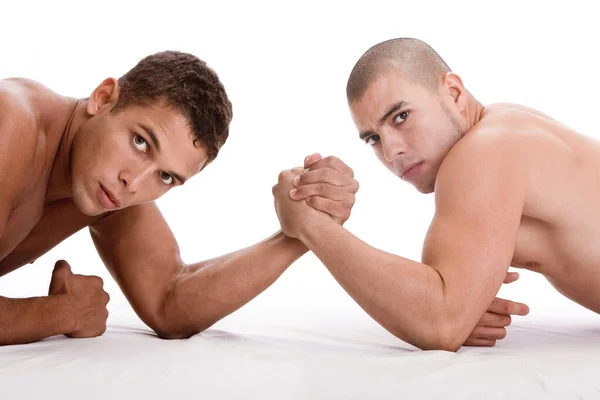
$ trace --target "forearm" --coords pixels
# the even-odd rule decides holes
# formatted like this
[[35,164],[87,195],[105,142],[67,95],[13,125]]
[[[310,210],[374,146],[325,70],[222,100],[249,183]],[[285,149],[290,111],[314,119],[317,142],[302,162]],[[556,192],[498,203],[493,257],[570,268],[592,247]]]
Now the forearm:
[[39,297],[19,299],[15,299],[0,297],[0,345],[23,344],[33,342],[55,335],[68,333],[72,324],[68,317],[66,310],[67,304],[63,296],[57,295],[58,296]]
[[215,322],[236,310],[254,298],[268,287],[296,260],[309,250],[299,240],[289,238],[280,232],[265,240],[247,248],[210,260],[184,267],[174,280],[166,295],[163,310],[165,316],[166,336],[186,337],[204,330]]
[[340,284],[363,309],[385,328],[401,339],[423,349],[447,349],[455,346],[448,342],[452,335],[446,311],[447,299],[445,298],[443,282],[437,271],[429,266],[376,249],[357,238],[342,227],[326,219],[322,219],[317,224],[307,227],[301,234],[300,239],[325,265]]

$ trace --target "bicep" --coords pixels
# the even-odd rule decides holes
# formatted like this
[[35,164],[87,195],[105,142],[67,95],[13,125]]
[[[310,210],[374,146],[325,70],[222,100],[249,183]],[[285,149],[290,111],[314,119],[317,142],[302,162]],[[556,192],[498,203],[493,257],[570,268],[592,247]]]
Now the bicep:
[[513,255],[525,199],[526,173],[518,168],[518,160],[512,163],[500,154],[483,154],[472,156],[466,161],[460,160],[439,173],[439,184],[436,188],[436,212],[427,236],[423,250],[423,262],[437,270],[444,282],[447,311],[459,321],[461,326],[474,326],[489,305],[500,288]]
[[170,229],[155,203],[148,203],[120,210],[99,220],[90,227],[91,236],[102,260],[135,310],[145,322],[152,326],[155,318],[158,318],[162,302],[171,282],[183,265],[177,243]]

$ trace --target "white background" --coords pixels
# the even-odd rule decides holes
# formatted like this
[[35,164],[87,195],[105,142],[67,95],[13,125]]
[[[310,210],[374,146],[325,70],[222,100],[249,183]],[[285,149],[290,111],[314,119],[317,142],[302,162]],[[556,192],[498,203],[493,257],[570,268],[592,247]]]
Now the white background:
[[[292,2],[162,1],[31,2],[3,0],[0,4],[0,78],[22,76],[38,80],[63,95],[86,97],[104,77],[122,75],[145,55],[170,48],[193,53],[208,62],[220,75],[235,108],[230,137],[216,161],[182,188],[169,192],[159,203],[178,240],[185,260],[192,263],[250,245],[279,230],[270,191],[280,170],[296,166],[311,152],[336,155],[352,167],[361,185],[353,215],[345,226],[359,237],[381,248],[419,261],[422,241],[433,212],[433,195],[423,196],[381,167],[370,148],[359,141],[345,101],[345,82],[356,60],[369,46],[394,37],[417,37],[431,44],[461,77],[471,92],[483,103],[515,102],[538,108],[588,136],[600,137],[596,119],[599,102],[598,20],[590,2],[504,1],[499,2],[431,1]],[[313,255],[307,255],[246,309],[261,311],[285,306],[285,312],[309,314],[318,310],[335,319],[335,302],[351,302]],[[115,305],[125,301],[98,258],[85,229],[32,264],[0,279],[0,295],[20,297],[45,294],[54,260],[66,258],[77,273],[101,275]],[[524,272],[521,281],[504,291],[511,298],[533,303],[531,319],[556,311],[543,306],[546,301],[561,304],[559,296],[542,277]],[[326,288],[317,300],[311,296],[315,287]]]

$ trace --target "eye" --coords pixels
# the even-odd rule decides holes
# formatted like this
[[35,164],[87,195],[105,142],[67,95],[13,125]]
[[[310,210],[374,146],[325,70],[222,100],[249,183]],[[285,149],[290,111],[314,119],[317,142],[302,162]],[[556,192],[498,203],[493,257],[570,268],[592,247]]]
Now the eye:
[[169,174],[163,171],[161,171],[160,174],[160,176],[162,180],[165,184],[170,185],[172,184],[174,180],[172,176]]
[[146,141],[143,137],[139,135],[135,135],[133,140],[136,147],[136,148],[144,153],[146,153],[148,149],[148,145]]
[[408,111],[402,111],[394,117],[394,122],[397,126],[398,125],[404,122],[408,116]]
[[370,144],[368,145],[373,146],[380,140],[379,135],[373,135],[371,136],[370,136],[365,140],[366,144]]

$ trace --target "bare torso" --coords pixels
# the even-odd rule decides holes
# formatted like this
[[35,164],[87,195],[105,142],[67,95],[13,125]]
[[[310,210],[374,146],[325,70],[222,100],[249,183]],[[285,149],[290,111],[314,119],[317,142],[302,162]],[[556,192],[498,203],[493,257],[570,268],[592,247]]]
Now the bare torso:
[[[596,312],[600,312],[600,210],[594,206],[600,203],[600,142],[579,134],[546,116],[531,109],[514,105],[494,105],[486,108],[480,124],[501,123],[512,129],[516,141],[523,135],[534,135],[539,144],[533,157],[537,160],[526,201],[512,262],[512,266],[541,273],[565,296]],[[46,108],[46,114],[54,115],[55,121],[51,124],[40,122],[35,164],[31,168],[31,184],[9,216],[4,234],[0,238],[0,277],[31,262],[74,233],[96,221],[99,217],[89,217],[80,212],[70,199],[47,202],[48,181],[61,139],[72,109],[68,108],[64,99],[40,85],[20,82],[29,92],[30,99],[37,95],[45,105],[33,104],[34,107]],[[47,108],[57,108],[49,113]]]
[[[600,314],[600,208],[595,206],[600,203],[600,142],[580,134],[536,111],[521,106],[500,104],[487,107],[480,123],[501,123],[507,127],[516,140],[533,140],[536,144],[531,155],[535,160],[512,261],[512,266],[531,270],[543,274],[559,292],[576,302]],[[510,162],[509,154],[506,162]]]
[[[4,232],[0,238],[0,277],[26,264],[31,262],[77,231],[95,221],[99,217],[89,217],[80,212],[70,199],[47,202],[47,192],[50,175],[66,125],[73,110],[72,99],[65,99],[35,82],[24,80],[12,80],[0,82],[0,90],[10,91],[30,104],[33,110],[38,110],[36,117],[38,124],[35,162],[29,168],[28,180],[31,184],[27,185],[27,189],[18,199],[8,218]],[[10,171],[1,171],[2,174]]]

